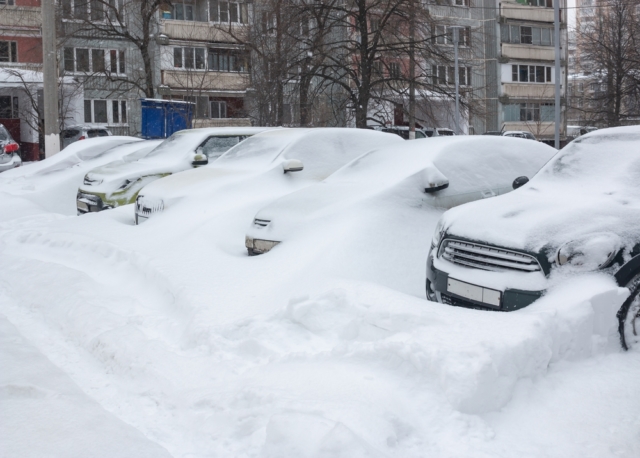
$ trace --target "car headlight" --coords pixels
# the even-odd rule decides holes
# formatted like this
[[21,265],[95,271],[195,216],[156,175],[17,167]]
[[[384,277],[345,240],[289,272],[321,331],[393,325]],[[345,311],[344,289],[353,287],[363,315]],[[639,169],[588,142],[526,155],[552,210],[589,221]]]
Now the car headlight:
[[432,243],[432,247],[437,247],[442,239],[442,238],[444,234],[444,222],[442,217],[438,222],[434,231],[431,243]]
[[146,217],[150,217],[152,214],[162,212],[164,209],[164,203],[162,199],[150,198],[139,195],[136,199],[134,208],[136,213],[141,216]]
[[103,181],[103,179],[95,179],[90,176],[91,175],[86,175],[84,178],[83,183],[84,185],[91,186],[95,186],[100,185]]
[[560,266],[570,266],[580,270],[589,271],[597,270],[607,265],[615,256],[620,249],[621,243],[620,237],[612,233],[596,233],[572,241],[564,244],[558,250],[555,257],[556,264]]
[[136,181],[138,180],[134,179],[126,179],[121,185],[118,189],[118,190],[122,190],[127,189],[130,185]]

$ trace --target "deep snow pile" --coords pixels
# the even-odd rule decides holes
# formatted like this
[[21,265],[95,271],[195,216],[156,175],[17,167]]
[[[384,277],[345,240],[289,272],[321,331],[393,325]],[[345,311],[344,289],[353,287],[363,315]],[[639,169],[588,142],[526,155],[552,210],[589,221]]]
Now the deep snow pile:
[[[269,192],[249,193],[230,188],[204,207],[200,201],[165,212],[141,226],[132,226],[132,206],[80,217],[55,214],[45,207],[36,213],[16,189],[6,189],[0,200],[0,359],[13,369],[0,374],[1,449],[15,456],[41,456],[42,449],[55,456],[120,456],[163,456],[159,446],[175,457],[236,456],[294,456],[591,457],[640,455],[640,353],[619,351],[613,314],[627,293],[604,276],[592,275],[558,286],[533,307],[507,314],[460,309],[424,301],[425,260],[432,231],[441,213],[418,200],[407,202],[401,189],[346,209],[292,237],[268,254],[253,259],[246,256],[243,233],[257,210],[270,200]],[[26,427],[4,426],[16,418]]]

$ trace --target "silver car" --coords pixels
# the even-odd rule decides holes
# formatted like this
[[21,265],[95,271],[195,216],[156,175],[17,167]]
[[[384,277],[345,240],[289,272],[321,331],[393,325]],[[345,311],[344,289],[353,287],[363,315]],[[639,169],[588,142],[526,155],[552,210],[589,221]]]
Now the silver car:
[[22,163],[19,153],[19,145],[14,140],[4,125],[0,124],[0,172],[19,167]]
[[111,136],[112,134],[108,129],[104,127],[87,124],[85,125],[79,125],[67,128],[61,132],[61,147],[63,148],[77,141],[91,138],[107,136]]

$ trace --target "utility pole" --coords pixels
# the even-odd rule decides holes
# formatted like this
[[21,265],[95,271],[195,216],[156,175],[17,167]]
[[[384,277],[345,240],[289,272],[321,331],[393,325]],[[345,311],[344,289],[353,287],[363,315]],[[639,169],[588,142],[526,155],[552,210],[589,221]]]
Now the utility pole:
[[48,158],[60,151],[59,123],[58,114],[59,110],[58,103],[58,82],[57,59],[57,51],[55,3],[54,0],[44,0],[41,7],[42,21],[43,65],[44,126],[45,156]]
[[459,31],[465,27],[459,26],[451,26],[453,34],[454,47],[455,73],[454,77],[455,79],[455,135],[461,135],[460,126],[460,118],[459,95],[459,60],[458,56],[459,38]]
[[559,4],[561,0],[554,0],[554,13],[555,55],[555,148],[559,150],[560,144],[560,133],[561,111],[560,84],[561,84],[560,57],[560,6]]
[[410,20],[409,24],[410,30],[409,32],[410,36],[410,42],[409,53],[410,61],[409,76],[410,80],[409,107],[409,140],[415,139],[415,114],[416,110],[415,91],[415,8],[415,0],[410,0]]

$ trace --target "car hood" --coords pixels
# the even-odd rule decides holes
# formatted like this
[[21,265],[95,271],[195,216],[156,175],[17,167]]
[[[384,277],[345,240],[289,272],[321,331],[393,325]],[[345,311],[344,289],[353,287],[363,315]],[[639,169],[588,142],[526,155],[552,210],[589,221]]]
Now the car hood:
[[113,192],[122,185],[125,180],[130,179],[136,179],[145,176],[166,174],[171,172],[166,167],[158,166],[148,162],[142,162],[138,161],[132,162],[126,162],[122,160],[117,160],[92,170],[86,174],[86,180],[93,182],[90,184],[84,184],[79,188],[84,191],[96,193]]
[[553,186],[538,186],[533,181],[516,191],[487,200],[473,202],[446,212],[442,219],[446,234],[503,247],[538,253],[546,247],[546,251],[555,253],[558,248],[565,243],[598,233],[613,233],[620,237],[623,246],[631,247],[638,242],[640,222],[640,201],[601,186],[576,187],[574,183],[557,183]]

